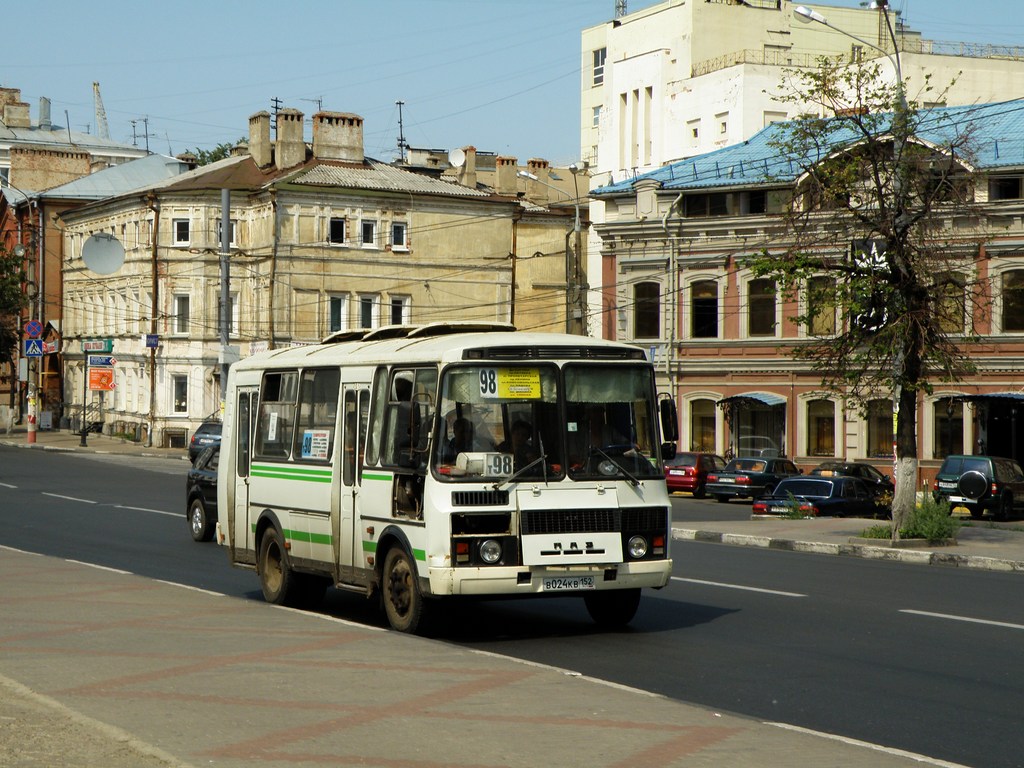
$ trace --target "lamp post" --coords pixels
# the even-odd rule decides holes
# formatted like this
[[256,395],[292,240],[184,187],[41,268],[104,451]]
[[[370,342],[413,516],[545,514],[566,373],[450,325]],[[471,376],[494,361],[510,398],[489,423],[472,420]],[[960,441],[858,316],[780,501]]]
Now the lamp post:
[[[517,176],[539,183],[564,195],[572,201],[575,211],[574,225],[571,231],[575,233],[574,255],[570,258],[568,243],[569,232],[566,236],[566,266],[565,329],[567,333],[583,333],[582,326],[582,311],[578,320],[573,317],[574,309],[579,310],[579,304],[578,297],[573,297],[574,292],[580,293],[579,276],[580,270],[579,266],[582,234],[578,190],[575,199],[563,190],[542,180],[536,174],[523,170],[519,170]],[[577,166],[570,166],[576,184]]]
[[[903,155],[909,136],[909,110],[902,74],[898,43],[888,13],[888,0],[871,0],[868,7],[881,11],[893,46],[892,53],[877,45],[829,23],[824,15],[819,12],[801,5],[794,8],[794,12],[803,23],[819,23],[862,44],[880,52],[888,58],[894,69],[896,78],[896,100],[891,128],[893,143],[893,243],[887,245],[890,267],[902,276],[908,273],[902,242],[907,228],[906,206],[907,170]],[[894,481],[898,486],[899,466],[898,429],[900,406],[903,395],[902,380],[905,371],[906,343],[902,343],[896,351],[892,372],[893,388],[893,449]],[[907,402],[908,419],[917,418],[914,410],[915,402]],[[898,526],[893,525],[894,538],[899,538]]]

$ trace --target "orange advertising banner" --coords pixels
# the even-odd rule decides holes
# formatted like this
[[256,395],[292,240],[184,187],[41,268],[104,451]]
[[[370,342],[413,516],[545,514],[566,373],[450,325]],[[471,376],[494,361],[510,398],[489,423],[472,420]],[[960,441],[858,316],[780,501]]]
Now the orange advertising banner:
[[97,368],[89,367],[89,390],[113,391],[115,389],[114,372],[114,368]]

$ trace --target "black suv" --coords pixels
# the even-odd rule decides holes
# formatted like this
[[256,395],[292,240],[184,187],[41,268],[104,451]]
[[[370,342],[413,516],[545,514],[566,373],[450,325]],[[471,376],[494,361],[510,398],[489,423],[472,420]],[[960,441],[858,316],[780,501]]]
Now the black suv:
[[198,542],[212,540],[217,522],[217,474],[220,445],[216,444],[207,447],[199,455],[188,471],[186,487],[186,516],[189,530],[193,539]]
[[945,458],[934,483],[933,495],[936,500],[948,499],[952,509],[961,506],[967,508],[973,518],[980,518],[987,509],[998,520],[1004,520],[1016,511],[1024,511],[1024,471],[1014,459],[975,455],[950,455]]
[[204,421],[194,432],[190,440],[188,450],[188,456],[190,461],[194,462],[199,453],[205,448],[211,445],[219,445],[221,439],[222,429],[222,423],[218,421],[209,420],[211,421]]

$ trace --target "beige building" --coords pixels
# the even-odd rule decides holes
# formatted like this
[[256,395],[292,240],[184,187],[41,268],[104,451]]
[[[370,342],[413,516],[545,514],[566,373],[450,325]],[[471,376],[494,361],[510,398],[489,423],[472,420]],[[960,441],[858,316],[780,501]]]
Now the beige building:
[[[789,0],[667,0],[582,31],[581,43],[581,158],[589,163],[594,187],[615,183],[684,158],[743,142],[768,124],[795,116],[797,108],[780,100],[785,70],[814,66],[820,56],[860,60],[876,59],[886,76],[895,80],[893,46],[881,12],[865,7],[844,8],[805,2],[801,4],[823,15],[831,26],[805,21],[793,11],[800,4]],[[1024,96],[1024,49],[925,40],[890,11],[900,51],[899,59],[908,97],[924,106],[982,104]],[[607,325],[607,305],[594,278],[602,273],[600,240],[591,234],[589,270],[595,289],[590,292],[591,330],[595,333]],[[594,223],[605,221],[604,203],[594,200],[589,213]]]
[[[181,444],[202,420],[219,414],[221,363],[268,348],[317,342],[334,333],[457,320],[508,321],[533,330],[561,330],[565,325],[565,247],[568,213],[528,202],[515,158],[504,158],[493,188],[472,177],[472,149],[455,178],[376,161],[363,155],[363,119],[348,113],[320,112],[312,117],[312,142],[305,141],[302,112],[285,108],[276,114],[276,133],[271,141],[271,116],[263,111],[250,117],[247,151],[152,187],[100,201],[65,216],[65,320],[66,402],[81,410],[83,395],[108,431],[142,435],[157,444]],[[82,245],[95,232],[111,233],[125,246],[124,266],[101,280],[82,263]],[[93,391],[86,379],[81,340],[113,338],[114,390]],[[229,346],[222,350],[219,319],[222,192],[230,190]],[[537,159],[529,166],[540,172],[547,164]]]

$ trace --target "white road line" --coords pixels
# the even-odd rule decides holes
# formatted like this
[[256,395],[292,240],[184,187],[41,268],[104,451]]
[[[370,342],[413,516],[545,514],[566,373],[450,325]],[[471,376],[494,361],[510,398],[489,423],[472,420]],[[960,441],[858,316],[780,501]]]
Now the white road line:
[[11,489],[15,489],[18,487],[17,486],[5,483],[0,483],[0,487],[3,487]]
[[943,619],[1001,627],[1013,629],[1024,630],[1024,625],[1015,623],[996,621],[963,616],[907,609],[900,609],[899,612],[909,614]]
[[970,768],[961,764],[950,762],[903,750],[880,745],[805,728],[785,723],[773,722],[765,722],[766,725],[772,726],[791,731],[815,736],[895,756],[903,757],[920,763],[943,768]]
[[65,562],[84,566],[121,575],[136,575],[129,571],[100,565],[83,561],[72,559],[65,559]]
[[96,504],[96,501],[68,496],[59,494],[43,492],[42,495],[74,501],[91,504]]
[[174,513],[160,510],[123,505],[114,505],[115,508],[136,511],[140,511],[176,517],[183,516],[183,513]]
[[781,596],[802,598],[808,596],[805,594],[761,588],[748,586],[678,577],[671,577],[671,581],[677,581],[716,587],[770,594]]

